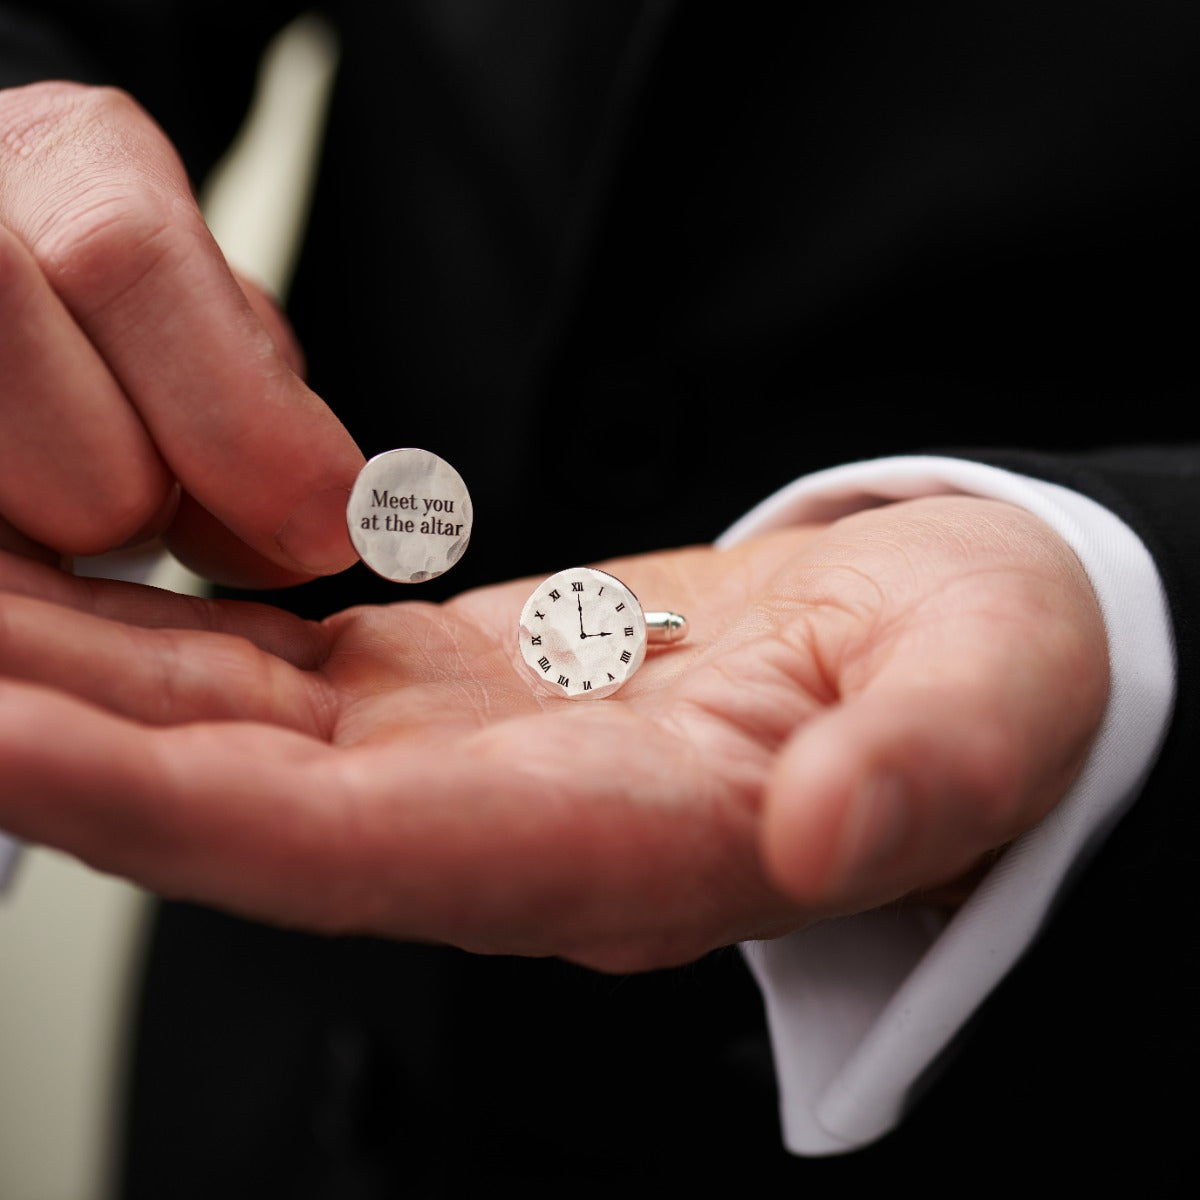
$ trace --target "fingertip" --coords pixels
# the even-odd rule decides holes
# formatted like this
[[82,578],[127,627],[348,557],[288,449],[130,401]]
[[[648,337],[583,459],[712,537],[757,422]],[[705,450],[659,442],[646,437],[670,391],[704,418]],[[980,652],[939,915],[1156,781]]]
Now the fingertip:
[[908,857],[916,831],[916,811],[909,781],[899,772],[873,760],[844,736],[837,719],[829,718],[804,728],[783,751],[766,796],[763,829],[763,860],[776,885],[792,897],[814,907],[843,907],[885,891]]
[[762,830],[762,849],[765,865],[777,886],[801,902],[812,903],[825,896],[838,834],[843,797],[848,786],[843,765],[822,731],[830,722],[826,716],[806,724],[781,751],[765,793]]
[[301,571],[314,575],[328,575],[344,570],[358,559],[350,538],[346,516],[350,488],[335,487],[316,492],[302,500],[283,523],[275,535],[275,542],[282,554]]

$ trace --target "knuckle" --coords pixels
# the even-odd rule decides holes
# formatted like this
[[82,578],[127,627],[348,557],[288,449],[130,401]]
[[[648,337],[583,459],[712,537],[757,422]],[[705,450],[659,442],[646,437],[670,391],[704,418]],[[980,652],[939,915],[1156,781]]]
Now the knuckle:
[[158,126],[127,93],[115,88],[33,84],[17,105],[0,110],[0,154],[31,169],[14,171],[4,189],[6,223],[26,242],[51,285],[83,319],[89,311],[105,308],[173,257],[185,253],[206,230],[178,156]]
[[90,90],[84,85],[62,81],[46,81],[8,88],[0,92],[0,158],[9,164],[30,159],[48,150],[61,141],[64,125],[70,126],[73,114],[84,94]]
[[[152,120],[129,94],[115,87],[95,87],[69,82],[51,81],[0,90],[0,190],[16,224],[34,222],[61,189],[69,189],[77,174],[89,179],[106,167],[116,168],[142,157],[155,138],[170,148]],[[28,205],[20,203],[20,196],[30,200]]]
[[73,553],[100,553],[157,537],[169,522],[178,504],[178,490],[169,472],[147,443],[129,446],[121,471],[103,470],[103,478],[96,480],[87,495],[97,497],[97,504],[86,506],[90,514],[73,527],[75,540],[86,544],[86,548],[76,548]]
[[128,299],[148,278],[168,268],[186,252],[186,240],[181,234],[178,215],[169,199],[143,190],[129,191],[119,186],[99,185],[62,208],[34,248],[49,281],[84,324]]
[[69,551],[75,554],[98,554],[125,546],[152,536],[158,532],[156,518],[169,501],[169,490],[160,485],[160,480],[140,480],[136,486],[128,486],[110,497],[103,509],[98,509],[75,533],[75,545]]
[[118,471],[109,469],[110,464],[71,445],[63,457],[74,465],[68,470],[45,469],[34,480],[26,477],[22,488],[0,488],[0,504],[3,508],[0,531],[7,521],[29,539],[69,556],[97,555],[150,538],[158,532],[162,514],[170,513],[175,492],[162,465],[134,445]]
[[89,507],[86,515],[73,518],[67,516],[58,521],[52,530],[39,531],[44,540],[51,541],[58,552],[71,557],[79,556],[86,557],[102,555],[149,540],[153,535],[154,516],[162,507],[162,497],[148,490],[139,496],[115,497],[106,504]]

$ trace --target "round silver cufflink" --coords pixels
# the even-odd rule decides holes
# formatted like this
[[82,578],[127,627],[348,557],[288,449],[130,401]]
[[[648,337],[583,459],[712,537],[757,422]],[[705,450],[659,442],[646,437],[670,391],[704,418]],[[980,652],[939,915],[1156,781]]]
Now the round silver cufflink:
[[532,679],[542,688],[568,699],[597,699],[613,694],[633,676],[644,660],[648,643],[675,643],[686,636],[688,627],[685,617],[671,612],[645,612],[631,589],[615,576],[592,567],[574,567],[555,573],[535,588],[521,612],[518,641],[521,658]]
[[468,547],[473,521],[471,498],[462,478],[456,469],[432,452],[417,448],[401,448],[379,454],[367,461],[355,483],[346,509],[349,535],[361,560],[377,574],[396,583],[422,583],[437,577],[455,565]]

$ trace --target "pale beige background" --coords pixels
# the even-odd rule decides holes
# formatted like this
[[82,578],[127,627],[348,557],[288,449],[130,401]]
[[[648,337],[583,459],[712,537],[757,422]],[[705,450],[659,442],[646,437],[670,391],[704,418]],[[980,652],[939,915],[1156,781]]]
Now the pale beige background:
[[[0,1200],[112,1200],[110,1180],[113,1121],[118,1108],[124,1032],[148,903],[139,889],[91,871],[70,858],[41,848],[27,851],[8,893],[0,897]],[[269,53],[251,119],[223,167],[201,196],[209,222],[230,259],[283,295],[291,276],[294,239],[305,213],[312,143],[320,128],[325,92],[335,64],[335,49],[324,27],[306,19],[289,28]],[[157,566],[153,582],[180,590],[194,590],[199,581],[168,559]]]

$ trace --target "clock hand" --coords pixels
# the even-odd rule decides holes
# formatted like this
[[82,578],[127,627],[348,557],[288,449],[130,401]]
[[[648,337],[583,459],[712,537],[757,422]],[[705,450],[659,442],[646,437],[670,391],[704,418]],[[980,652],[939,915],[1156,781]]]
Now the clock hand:
[[581,598],[577,593],[577,607],[579,615],[580,633],[581,640],[585,639],[589,636],[584,632]]

